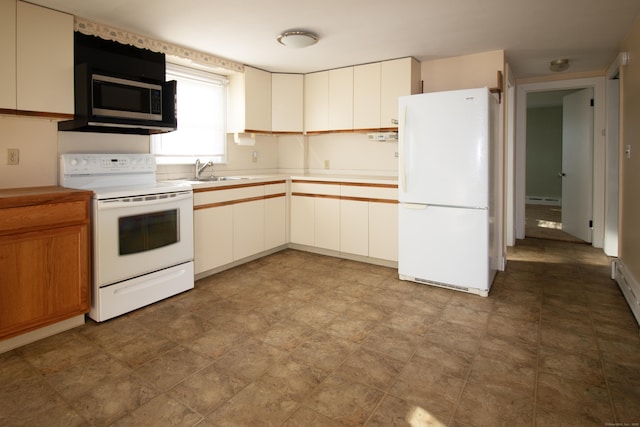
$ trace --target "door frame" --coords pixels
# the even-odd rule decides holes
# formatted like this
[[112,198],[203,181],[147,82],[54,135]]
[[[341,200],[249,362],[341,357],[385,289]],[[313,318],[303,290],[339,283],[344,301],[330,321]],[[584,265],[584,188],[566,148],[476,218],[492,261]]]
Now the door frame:
[[594,77],[590,78],[584,78],[531,83],[518,85],[516,100],[516,128],[514,178],[515,198],[514,221],[515,235],[516,239],[525,239],[525,201],[526,163],[526,129],[527,93],[572,89],[578,89],[592,87],[594,92],[593,167],[593,233],[592,246],[602,249],[604,240],[605,184],[605,148],[606,140],[604,135],[606,127],[605,116],[606,109],[605,100],[605,77]]

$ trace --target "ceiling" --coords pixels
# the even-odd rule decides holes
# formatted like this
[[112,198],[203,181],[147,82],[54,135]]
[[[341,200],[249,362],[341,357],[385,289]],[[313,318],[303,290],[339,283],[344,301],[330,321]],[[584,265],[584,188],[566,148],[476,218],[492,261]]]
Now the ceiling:
[[[640,11],[640,1],[636,0],[307,0],[236,0],[232,1],[210,0],[120,0],[98,1],[74,0],[29,0],[34,3],[138,34],[179,45],[273,72],[303,73],[408,56],[412,56],[422,61],[503,49],[517,79],[553,74],[547,68],[552,59],[567,58],[572,62],[568,73],[606,69],[616,55],[618,46],[628,33]],[[321,37],[316,45],[302,49],[288,48],[276,43],[276,37],[286,30],[309,30]]]

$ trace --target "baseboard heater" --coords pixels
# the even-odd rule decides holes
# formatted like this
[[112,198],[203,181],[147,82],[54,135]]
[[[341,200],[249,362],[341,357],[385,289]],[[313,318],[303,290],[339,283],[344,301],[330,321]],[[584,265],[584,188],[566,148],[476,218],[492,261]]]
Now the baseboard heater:
[[613,261],[612,268],[614,277],[626,300],[639,326],[640,326],[640,284],[626,267],[621,259],[614,259]]
[[554,197],[536,196],[525,196],[526,204],[530,204],[547,205],[561,206],[561,198]]

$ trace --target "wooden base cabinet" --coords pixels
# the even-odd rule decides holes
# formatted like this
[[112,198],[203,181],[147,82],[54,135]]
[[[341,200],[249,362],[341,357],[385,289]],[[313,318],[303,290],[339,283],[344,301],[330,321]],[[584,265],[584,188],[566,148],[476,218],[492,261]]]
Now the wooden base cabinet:
[[89,312],[90,307],[90,250],[89,217],[91,192],[62,189],[58,187],[41,187],[15,190],[0,190],[0,297],[0,339],[7,338]]

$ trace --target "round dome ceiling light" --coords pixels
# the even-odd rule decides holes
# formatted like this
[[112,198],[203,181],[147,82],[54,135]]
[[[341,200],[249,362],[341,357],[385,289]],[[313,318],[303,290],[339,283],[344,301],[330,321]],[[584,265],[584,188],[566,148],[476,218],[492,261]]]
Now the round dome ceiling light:
[[557,72],[566,71],[569,67],[569,60],[567,59],[558,59],[550,62],[550,66],[549,67],[550,71]]
[[302,48],[310,46],[314,44],[318,41],[319,37],[315,34],[305,31],[288,31],[281,34],[277,37],[277,41],[281,44],[288,47],[295,48]]

